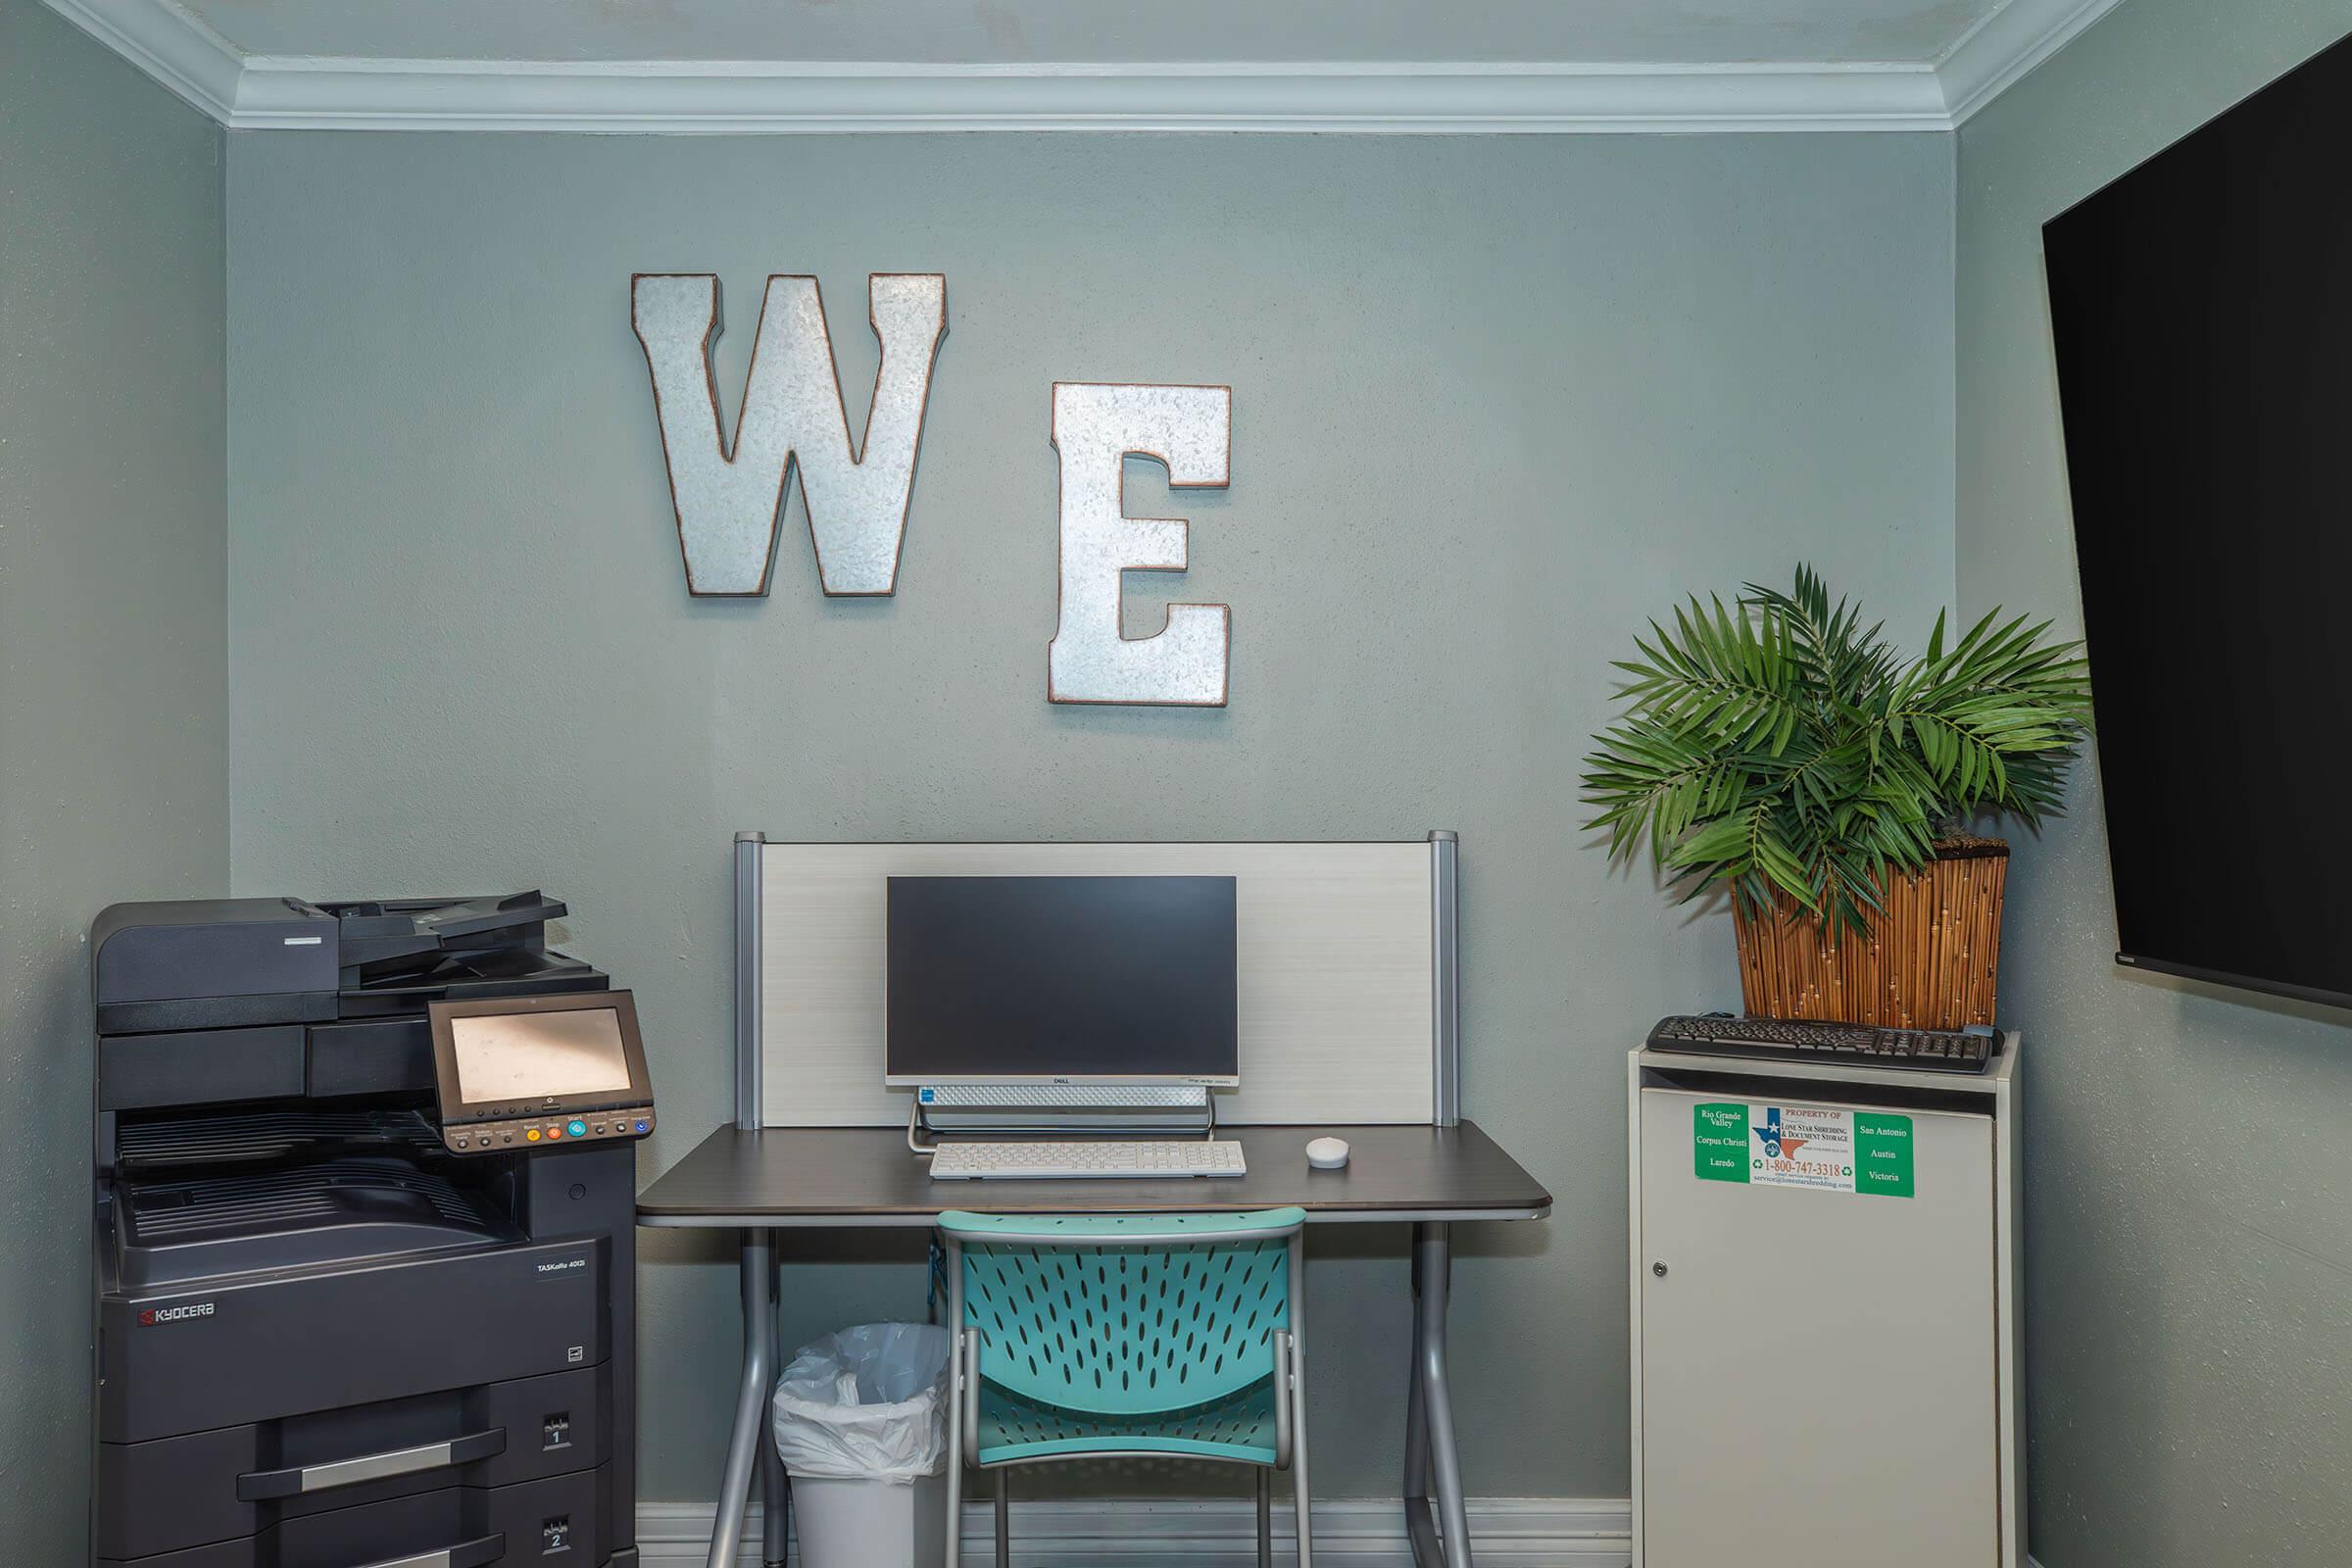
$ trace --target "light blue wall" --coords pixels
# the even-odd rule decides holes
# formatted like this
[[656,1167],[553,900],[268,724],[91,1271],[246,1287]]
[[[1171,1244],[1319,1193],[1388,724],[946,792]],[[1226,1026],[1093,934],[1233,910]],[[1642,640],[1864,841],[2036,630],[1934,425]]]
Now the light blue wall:
[[[0,1455],[15,1551],[65,1561],[81,1530],[85,1331],[79,1191],[88,1068],[80,928],[104,901],[219,890],[232,768],[238,890],[339,894],[547,882],[581,908],[568,934],[644,995],[672,1132],[647,1150],[650,1176],[724,1109],[725,835],[739,825],[810,836],[1405,835],[1442,822],[1464,830],[1470,1107],[1562,1195],[1550,1226],[1468,1237],[1460,1327],[1464,1398],[1515,1412],[1467,1434],[1476,1492],[1624,1493],[1621,1047],[1655,1012],[1732,996],[1728,933],[1602,871],[1571,803],[1580,741],[1603,714],[1601,662],[1670,594],[1820,561],[1906,626],[1949,597],[2075,614],[2073,566],[2038,249],[2039,222],[2352,26],[2352,3],[2132,0],[1968,124],[1958,145],[1933,137],[1450,140],[989,138],[720,142],[445,136],[234,138],[224,282],[219,131],[29,0],[0,4],[0,854],[6,1093],[70,1111],[0,1147],[9,1241]],[[2031,1308],[2036,1553],[2049,1568],[2335,1562],[2351,1530],[2346,1428],[2352,1042],[2335,1016],[2117,970],[2095,792],[2085,777],[2077,814],[2016,859],[2004,1009],[2034,1034]],[[868,269],[945,270],[951,310],[900,599],[869,606],[819,600],[795,509],[768,604],[694,605],[681,592],[625,282],[637,268],[721,270],[734,308],[719,377],[732,404],[765,270],[824,275],[855,417],[873,363],[858,301]],[[1221,379],[1237,386],[1233,490],[1170,498],[1138,468],[1131,506],[1196,519],[1196,567],[1177,594],[1236,604],[1235,708],[1220,715],[1053,711],[1039,694],[1053,609],[1053,378]],[[647,1495],[705,1496],[736,1328],[729,1283],[711,1249],[657,1240],[646,1278]],[[1320,1260],[1321,1298],[1351,1303],[1320,1357],[1326,1491],[1379,1493],[1394,1470],[1396,1255],[1377,1237]],[[920,1307],[912,1270],[852,1247],[791,1307],[794,1332]],[[233,463],[233,588],[221,608],[222,449]],[[235,417],[223,433],[222,290]]]
[[[1549,1225],[1472,1231],[1459,1274],[1459,1383],[1467,1423],[1470,1486],[1483,1494],[1627,1494],[1624,1053],[1659,1013],[1737,998],[1727,919],[1672,908],[1643,877],[1611,876],[1573,801],[1578,759],[1634,628],[1677,596],[1817,563],[1915,635],[1952,595],[1951,144],[1933,136],[1639,138],[873,137],[730,140],[268,133],[230,138],[231,751],[234,882],[240,892],[328,896],[546,885],[573,902],[570,939],[640,993],[666,1120],[642,1168],[664,1169],[727,1112],[730,833],[742,827],[800,837],[1371,837],[1462,831],[1466,1104],[1560,1195]],[[766,271],[815,271],[825,283],[855,423],[873,371],[861,287],[868,270],[944,270],[950,308],[897,599],[824,603],[795,506],[769,602],[691,603],[685,595],[627,281],[638,269],[719,271],[730,311],[717,378],[733,407]],[[1130,508],[1194,518],[1194,568],[1176,594],[1234,605],[1233,707],[1224,712],[1053,710],[1042,695],[1054,611],[1055,471],[1047,419],[1054,378],[1230,382],[1236,388],[1231,490],[1174,496],[1139,466]],[[717,1245],[650,1237],[643,1280],[645,1496],[709,1498],[740,1328]],[[1395,1484],[1405,1323],[1399,1236],[1349,1240],[1319,1267],[1318,1487],[1371,1495]],[[789,1333],[923,1309],[917,1270],[851,1248],[852,1261],[796,1272]]]
[[[2212,1564],[2342,1565],[2352,1547],[2352,1034],[2343,1015],[2114,967],[2115,926],[2095,780],[2084,774],[2073,816],[2016,858],[2010,885],[2002,1010],[2034,1038],[2028,1074],[2029,1335],[2034,1552],[2046,1568],[2208,1568]],[[2039,234],[2040,223],[2352,28],[2347,0],[2132,0],[1970,122],[1960,135],[1957,568],[1963,609],[1973,614],[2003,601],[2081,623]],[[2266,832],[2261,823],[2182,822],[2182,833]],[[2182,626],[2182,637],[2229,636],[2230,627]]]
[[88,1473],[90,1016],[84,932],[99,908],[117,900],[219,895],[227,882],[222,134],[211,122],[33,0],[0,0],[0,1103],[10,1107],[0,1146],[0,1560],[68,1565],[84,1553]]

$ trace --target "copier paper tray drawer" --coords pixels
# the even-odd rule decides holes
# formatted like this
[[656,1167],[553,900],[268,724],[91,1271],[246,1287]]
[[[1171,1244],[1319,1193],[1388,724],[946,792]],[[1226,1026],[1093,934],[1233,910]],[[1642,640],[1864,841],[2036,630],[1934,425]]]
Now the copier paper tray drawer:
[[103,1443],[132,1443],[599,1364],[609,1355],[605,1238],[530,1243],[340,1267],[194,1281],[145,1291],[109,1279],[101,1298],[98,1437]]
[[429,1564],[436,1568],[482,1568],[488,1565],[579,1568],[606,1560],[597,1521],[597,1471],[588,1470],[496,1489],[454,1488],[291,1519],[252,1537],[138,1558],[98,1558],[98,1568],[391,1568],[395,1565]]
[[100,1445],[100,1494],[121,1503],[98,1514],[96,1551],[101,1558],[128,1560],[259,1534],[305,1516],[449,1488],[497,1489],[596,1466],[611,1455],[601,1366],[584,1366],[574,1371],[346,1407],[135,1444]]

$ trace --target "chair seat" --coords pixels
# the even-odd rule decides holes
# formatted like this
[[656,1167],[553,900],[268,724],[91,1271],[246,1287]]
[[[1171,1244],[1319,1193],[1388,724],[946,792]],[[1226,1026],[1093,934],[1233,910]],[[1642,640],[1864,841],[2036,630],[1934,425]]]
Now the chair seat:
[[1168,1414],[1107,1416],[1064,1409],[1030,1400],[982,1379],[976,1437],[979,1460],[984,1466],[1061,1456],[1168,1453],[1272,1466],[1278,1459],[1273,1381],[1269,1378],[1207,1404]]

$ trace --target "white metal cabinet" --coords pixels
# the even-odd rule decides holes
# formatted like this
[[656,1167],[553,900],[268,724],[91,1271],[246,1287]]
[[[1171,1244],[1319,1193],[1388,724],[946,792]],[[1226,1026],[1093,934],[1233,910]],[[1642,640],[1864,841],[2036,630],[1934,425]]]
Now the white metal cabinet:
[[1920,1096],[1919,1074],[1881,1099],[1841,1075],[1754,1074],[1758,1063],[1637,1055],[1633,1078],[1636,1560],[1643,1568],[1714,1568],[1729,1561],[1792,1560],[1813,1568],[2020,1568],[2011,1300],[2014,1226],[2004,1142],[2011,1134],[2005,1061],[2000,1094]]

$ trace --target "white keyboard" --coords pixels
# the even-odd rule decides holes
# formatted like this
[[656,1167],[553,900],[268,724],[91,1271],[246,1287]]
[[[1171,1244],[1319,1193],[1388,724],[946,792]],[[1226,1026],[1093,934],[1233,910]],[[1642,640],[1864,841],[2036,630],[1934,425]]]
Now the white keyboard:
[[1112,1178],[1241,1177],[1247,1170],[1241,1144],[1221,1141],[1004,1143],[959,1141],[939,1143],[930,1165],[934,1180]]

